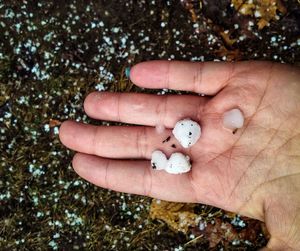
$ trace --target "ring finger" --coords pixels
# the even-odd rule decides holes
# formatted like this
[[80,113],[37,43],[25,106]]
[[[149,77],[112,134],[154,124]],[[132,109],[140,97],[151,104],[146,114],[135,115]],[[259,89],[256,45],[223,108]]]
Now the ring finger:
[[167,128],[163,133],[158,134],[155,128],[151,127],[137,126],[113,126],[109,127],[103,126],[96,126],[79,123],[71,121],[65,121],[60,128],[60,138],[63,144],[73,150],[84,153],[96,155],[107,158],[124,158],[128,159],[132,158],[137,159],[151,159],[151,154],[154,150],[159,149],[163,151],[168,155],[175,151],[179,151],[184,152],[184,149],[180,146],[172,135],[171,131]]

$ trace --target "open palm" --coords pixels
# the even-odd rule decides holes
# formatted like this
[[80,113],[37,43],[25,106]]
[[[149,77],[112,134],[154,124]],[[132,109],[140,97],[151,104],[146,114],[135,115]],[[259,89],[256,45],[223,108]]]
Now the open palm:
[[[69,121],[63,123],[60,130],[60,137],[63,144],[79,153],[74,156],[73,167],[78,174],[87,180],[99,186],[119,191],[144,195],[171,201],[192,202],[201,202],[265,221],[272,237],[268,247],[286,247],[294,248],[300,245],[299,234],[300,214],[299,216],[300,169],[300,71],[294,67],[263,62],[221,63],[196,63],[161,61],[153,61],[135,65],[130,72],[131,80],[137,85],[147,88],[164,88],[187,91],[207,95],[171,95],[159,96],[147,94],[125,93],[92,93],[86,98],[84,106],[87,114],[95,119],[126,122],[137,126],[115,126],[111,127],[86,125]],[[192,171],[186,174],[174,175],[161,171],[152,170],[150,164],[151,153],[157,149],[161,150],[169,156],[173,152],[182,152],[188,154],[192,161]],[[183,149],[173,136],[169,142],[162,143],[166,138],[172,135],[171,131],[177,121],[184,118],[190,118],[200,123],[202,128],[202,136],[196,144],[189,149]],[[245,116],[245,125],[235,133],[223,127],[223,113],[237,107]],[[163,125],[168,129],[159,134],[154,128],[158,125]]]

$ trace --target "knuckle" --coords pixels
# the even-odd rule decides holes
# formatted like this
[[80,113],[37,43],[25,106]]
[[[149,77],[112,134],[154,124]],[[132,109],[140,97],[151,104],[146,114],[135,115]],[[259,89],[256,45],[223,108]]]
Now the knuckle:
[[192,91],[194,92],[198,92],[200,88],[198,87],[201,85],[203,72],[204,63],[198,63],[197,66],[196,71],[194,71],[193,78],[193,84]]
[[108,175],[110,168],[110,160],[107,160],[105,166],[105,171],[104,184],[107,189],[111,189],[114,190],[114,189],[110,183],[109,184],[109,179]]
[[152,191],[152,173],[150,169],[149,168],[145,168],[145,171],[143,181],[143,193],[144,195],[149,197],[150,195],[151,197]]
[[121,111],[120,113],[121,105],[121,97],[122,97],[121,93],[118,93],[116,96],[116,105],[117,109],[116,118],[117,121],[121,121],[121,115],[120,117]]
[[156,114],[158,119],[157,123],[163,123],[163,125],[167,116],[168,106],[168,95],[165,95],[167,96],[163,97],[162,101],[158,103],[158,104],[156,108]]
[[97,127],[95,128],[94,129],[90,146],[90,152],[94,153],[92,154],[100,155],[100,152],[99,154],[98,149],[101,149],[101,147],[99,147],[99,145],[101,141],[100,128]]
[[148,133],[146,127],[141,127],[138,131],[136,138],[136,145],[138,153],[140,157],[146,157],[147,155],[148,149],[147,145]]

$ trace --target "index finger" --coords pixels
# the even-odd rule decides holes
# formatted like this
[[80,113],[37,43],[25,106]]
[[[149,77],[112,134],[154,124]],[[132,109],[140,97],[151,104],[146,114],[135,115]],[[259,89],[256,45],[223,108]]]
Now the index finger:
[[170,61],[163,61],[157,60],[155,61],[143,62],[133,66],[130,72],[130,79],[139,86],[147,88],[165,88],[177,90],[190,91],[198,93],[202,93],[208,95],[214,95],[227,85],[234,74],[235,68],[235,64],[231,63],[217,62],[192,62]]

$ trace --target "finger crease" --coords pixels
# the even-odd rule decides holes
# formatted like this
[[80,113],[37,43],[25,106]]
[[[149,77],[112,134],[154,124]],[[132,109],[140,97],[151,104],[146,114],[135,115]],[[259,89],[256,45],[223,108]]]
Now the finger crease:
[[193,176],[193,172],[189,172],[188,174],[187,172],[187,175],[191,185],[191,188],[194,194],[194,201],[192,202],[200,202],[201,200],[201,198],[198,198],[197,187],[194,180]]
[[235,65],[232,63],[228,63],[230,66],[230,68],[228,72],[228,76],[227,78],[223,83],[220,89],[221,89],[228,85],[228,84],[231,80],[234,74],[235,69]]
[[138,152],[139,156],[143,158],[146,157],[147,151],[147,134],[146,127],[141,127],[138,133],[137,132],[136,145]]
[[201,120],[203,116],[203,109],[204,111],[203,101],[200,97],[199,100],[199,102],[197,106],[197,112],[196,117],[198,121],[202,121]]
[[117,96],[117,102],[116,100],[117,104],[117,121],[121,121],[120,114],[120,102],[121,96],[120,92]]
[[145,167],[144,170],[143,183],[144,195],[149,197],[151,193],[152,189],[152,173],[149,168]]
[[90,152],[96,155],[100,155],[102,154],[98,153],[98,145],[97,147],[98,142],[97,138],[98,138],[99,131],[99,127],[95,127],[97,128],[94,128],[94,132],[92,138],[93,136],[92,141],[92,142],[90,146],[91,148]]
[[167,67],[167,69],[165,78],[164,82],[165,80],[164,86],[168,89],[169,89],[170,83],[169,84],[170,78],[170,72],[171,62],[168,62]]
[[167,94],[164,98],[163,96],[163,101],[158,103],[156,110],[156,114],[158,119],[157,124],[161,124],[165,125],[165,118],[167,110],[168,95]]
[[198,67],[193,77],[193,87],[192,91],[194,92],[198,92],[200,90],[199,86],[201,85],[202,81],[202,76],[203,78],[202,74],[203,74],[204,63],[200,63],[199,62]]
[[108,171],[110,163],[110,161],[108,160],[106,161],[105,172],[105,177],[104,179],[105,183],[105,187],[108,189],[112,189],[109,187],[108,178]]
[[162,118],[162,124],[165,126],[166,125],[166,121],[168,108],[168,103],[169,97],[170,96],[166,95],[164,101],[164,113],[161,115],[163,115]]

